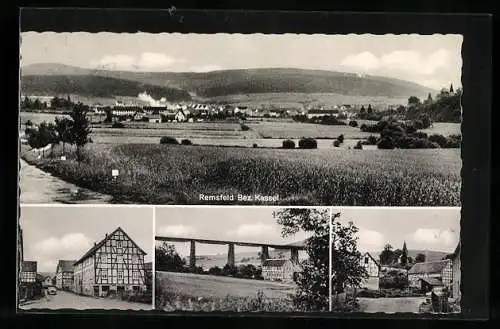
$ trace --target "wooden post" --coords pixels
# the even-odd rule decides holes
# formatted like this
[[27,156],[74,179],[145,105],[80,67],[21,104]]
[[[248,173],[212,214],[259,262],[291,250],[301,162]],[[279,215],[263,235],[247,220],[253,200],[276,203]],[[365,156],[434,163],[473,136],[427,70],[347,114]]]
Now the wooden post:
[[262,246],[261,249],[261,260],[263,264],[265,260],[269,259],[269,250],[268,246]]

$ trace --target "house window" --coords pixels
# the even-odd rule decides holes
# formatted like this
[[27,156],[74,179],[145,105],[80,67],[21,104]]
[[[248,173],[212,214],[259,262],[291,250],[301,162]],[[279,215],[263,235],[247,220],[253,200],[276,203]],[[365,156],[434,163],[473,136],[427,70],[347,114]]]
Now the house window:
[[101,278],[105,280],[107,280],[107,273],[106,272],[102,272],[101,274]]
[[133,271],[133,273],[132,274],[134,275],[132,275],[133,279],[138,279],[138,272],[137,271]]
[[368,257],[365,257],[364,262],[366,264],[368,264]]
[[117,257],[117,261],[118,263],[122,263],[123,261],[123,256],[122,255],[118,255]]
[[118,271],[117,276],[118,274],[118,279],[121,280],[123,279],[123,271]]
[[122,246],[122,241],[118,240],[117,243],[117,248],[121,248]]

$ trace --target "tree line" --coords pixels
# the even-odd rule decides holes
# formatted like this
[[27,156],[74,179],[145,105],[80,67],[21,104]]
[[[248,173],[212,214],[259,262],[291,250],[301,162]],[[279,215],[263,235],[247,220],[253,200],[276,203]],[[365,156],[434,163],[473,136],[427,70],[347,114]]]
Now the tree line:
[[77,103],[72,106],[72,110],[70,113],[70,118],[58,118],[56,117],[54,122],[48,123],[44,121],[37,126],[32,123],[30,119],[25,122],[25,133],[27,137],[28,144],[33,148],[42,148],[50,144],[57,144],[62,143],[63,153],[65,152],[65,144],[76,145],[77,149],[77,159],[81,161],[81,150],[90,140],[89,136],[91,132],[90,123],[87,118],[88,106],[84,105],[81,103]]

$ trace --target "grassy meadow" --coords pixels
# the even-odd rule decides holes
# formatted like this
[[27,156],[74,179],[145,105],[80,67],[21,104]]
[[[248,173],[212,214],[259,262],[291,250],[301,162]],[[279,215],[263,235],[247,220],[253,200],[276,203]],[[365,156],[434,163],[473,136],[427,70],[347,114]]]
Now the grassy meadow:
[[292,303],[291,296],[294,292],[293,286],[267,281],[257,280],[239,279],[228,277],[182,273],[156,272],[155,284],[156,308],[167,311],[200,311],[267,312],[287,312],[296,311]]
[[[339,153],[328,149],[296,150],[249,148],[147,144],[107,144],[91,143],[86,146],[83,159],[79,164],[72,153],[67,154],[68,160],[60,161],[61,146],[54,147],[54,156],[36,162],[38,167],[74,184],[112,195],[117,202],[148,204],[204,204],[199,199],[199,194],[245,194],[280,195],[279,205],[325,205],[350,206],[354,205],[373,206],[460,206],[460,171],[461,165],[459,149],[408,150],[343,150]],[[111,176],[112,169],[118,169],[120,174],[115,180]],[[260,204],[255,201],[247,204]]]

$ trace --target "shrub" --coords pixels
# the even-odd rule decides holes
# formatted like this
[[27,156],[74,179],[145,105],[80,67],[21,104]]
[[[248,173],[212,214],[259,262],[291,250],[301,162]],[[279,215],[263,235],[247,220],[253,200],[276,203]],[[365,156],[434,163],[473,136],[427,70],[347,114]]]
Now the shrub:
[[304,149],[316,149],[317,147],[317,141],[313,138],[302,138],[299,142],[299,148]]
[[429,141],[437,143],[440,147],[445,148],[446,148],[449,142],[449,141],[445,136],[438,134],[434,134],[428,137]]
[[369,127],[365,124],[363,124],[360,126],[360,130],[363,132],[367,131],[367,127]]
[[337,140],[336,139],[333,143],[334,147],[339,147],[340,146],[340,142]]
[[188,139],[183,139],[181,142],[182,145],[192,145],[192,142]]
[[254,143],[253,146],[253,148],[258,148],[258,145]]
[[392,139],[388,137],[385,137],[380,140],[377,145],[379,149],[394,149],[395,147],[394,143]]
[[287,149],[291,149],[295,148],[295,142],[291,140],[287,139],[289,140],[284,140],[282,144],[282,148]]
[[461,146],[461,135],[450,135],[448,139],[448,141],[446,145],[446,148],[460,148]]
[[344,139],[344,135],[342,134],[336,139],[341,143],[343,143]]
[[124,124],[118,121],[116,122],[114,122],[112,126],[112,128],[124,128]]
[[352,121],[349,122],[349,126],[354,127],[358,127],[358,125],[357,121],[352,120]]
[[179,143],[176,138],[168,136],[165,136],[160,139],[160,144],[179,144]]
[[241,129],[244,131],[246,131],[251,130],[249,129],[251,128],[246,125],[242,123],[241,125],[240,123]]
[[355,147],[353,148],[356,149],[363,149],[361,141],[358,141]]
[[428,135],[426,133],[422,132],[416,132],[412,134],[414,135],[413,136],[420,139],[427,139],[428,137]]

